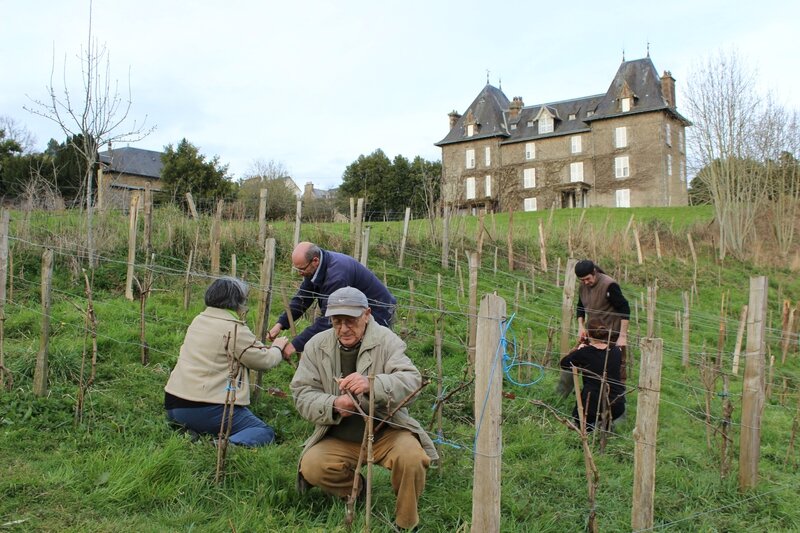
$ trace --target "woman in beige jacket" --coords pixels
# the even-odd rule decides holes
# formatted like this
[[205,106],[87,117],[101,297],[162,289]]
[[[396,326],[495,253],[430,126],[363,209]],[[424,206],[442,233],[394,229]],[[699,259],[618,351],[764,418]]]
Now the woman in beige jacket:
[[216,279],[205,292],[206,309],[193,320],[186,333],[177,362],[165,387],[165,407],[168,418],[194,432],[214,435],[219,434],[226,397],[230,391],[230,400],[234,406],[233,422],[228,442],[238,445],[253,447],[272,443],[275,437],[274,430],[251,412],[246,406],[250,403],[248,369],[265,370],[277,366],[281,361],[287,338],[276,339],[271,347],[267,347],[257,340],[242,318],[246,312],[248,285],[240,279],[229,277]]

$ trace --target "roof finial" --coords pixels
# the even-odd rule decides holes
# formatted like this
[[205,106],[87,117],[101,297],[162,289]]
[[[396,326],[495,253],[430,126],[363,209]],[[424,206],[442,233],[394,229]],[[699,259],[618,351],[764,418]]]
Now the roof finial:
[[490,81],[490,77],[489,79],[490,74],[490,70],[488,68],[486,71],[486,84],[489,85]]
[[650,43],[648,38],[647,45],[647,58],[651,57],[650,56]]
[[498,80],[499,82],[499,90],[502,91],[502,79],[500,76]]
[[623,46],[622,51],[622,62],[625,62],[625,50]]

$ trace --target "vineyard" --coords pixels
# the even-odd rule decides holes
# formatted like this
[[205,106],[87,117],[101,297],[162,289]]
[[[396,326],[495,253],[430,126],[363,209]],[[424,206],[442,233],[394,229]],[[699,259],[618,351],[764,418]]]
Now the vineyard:
[[[3,385],[0,400],[0,531],[344,531],[345,505],[314,490],[301,495],[295,490],[296,460],[312,426],[296,414],[288,389],[294,368],[286,363],[264,374],[250,409],[277,430],[278,444],[260,449],[229,448],[222,481],[215,482],[217,451],[209,439],[192,440],[166,424],[162,391],[189,323],[203,308],[202,294],[215,275],[237,275],[251,284],[249,324],[253,331],[274,323],[301,280],[291,270],[289,255],[297,238],[358,257],[370,267],[399,300],[395,330],[408,344],[408,354],[429,381],[410,409],[439,447],[441,461],[430,470],[420,505],[422,532],[469,531],[473,523],[473,491],[478,435],[485,428],[475,407],[489,392],[474,380],[475,363],[503,348],[500,530],[505,532],[624,531],[633,529],[637,413],[643,355],[654,338],[662,343],[657,419],[655,466],[652,531],[794,531],[800,523],[797,434],[800,421],[800,288],[798,255],[781,261],[762,238],[750,261],[716,259],[714,215],[709,207],[566,210],[470,216],[371,223],[263,223],[240,216],[225,218],[222,209],[193,215],[171,205],[146,212],[96,212],[92,249],[87,251],[85,219],[79,213],[14,211],[7,226],[6,284],[0,334]],[[576,400],[556,393],[565,338],[574,346],[576,332],[570,259],[591,258],[618,281],[631,305],[626,418],[610,433],[595,432],[584,439],[566,424]],[[487,351],[476,349],[470,332],[483,296],[494,293],[506,302],[501,345]],[[752,364],[746,306],[752,305],[751,281],[765,276],[763,351]],[[375,469],[372,520],[373,531],[392,531],[394,500],[386,470]],[[748,362],[763,372],[758,428],[746,416]],[[752,487],[742,487],[742,435],[758,434]],[[265,239],[276,245],[270,285],[264,284]],[[355,530],[363,529],[364,507],[356,506]],[[587,471],[587,452],[596,470],[593,481]]]

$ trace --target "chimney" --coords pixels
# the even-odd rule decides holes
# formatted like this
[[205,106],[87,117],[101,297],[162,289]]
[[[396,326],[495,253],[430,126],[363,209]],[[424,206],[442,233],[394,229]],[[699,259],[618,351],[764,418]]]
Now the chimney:
[[670,71],[665,71],[661,77],[661,82],[662,92],[665,100],[668,106],[672,108],[676,108],[675,95],[675,80],[672,76]]
[[457,122],[461,117],[461,116],[455,109],[448,114],[449,120],[449,126],[451,130],[454,128]]
[[510,118],[515,118],[519,116],[521,110],[524,105],[522,97],[513,97],[512,101],[509,107]]
[[304,198],[309,199],[314,197],[314,187],[312,182],[308,182],[305,184],[304,191],[304,195],[303,193]]

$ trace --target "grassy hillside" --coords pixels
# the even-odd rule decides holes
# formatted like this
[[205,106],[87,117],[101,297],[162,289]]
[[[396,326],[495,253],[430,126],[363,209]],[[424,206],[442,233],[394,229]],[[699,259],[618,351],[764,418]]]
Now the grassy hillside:
[[[639,352],[638,343],[646,328],[645,298],[648,286],[658,285],[655,329],[664,342],[656,481],[655,529],[677,531],[789,531],[800,525],[800,510],[796,507],[798,450],[786,456],[797,415],[799,365],[795,338],[785,364],[781,363],[781,310],[785,298],[795,307],[800,297],[798,274],[774,260],[771,267],[729,260],[719,265],[714,259],[712,213],[708,208],[630,209],[591,209],[485,217],[479,295],[494,291],[506,300],[513,319],[508,335],[519,354],[543,365],[529,377],[512,369],[509,376],[526,387],[503,381],[502,532],[583,531],[589,513],[583,455],[578,437],[533,401],[541,401],[568,417],[575,400],[555,395],[564,264],[570,255],[593,258],[619,281],[632,306],[630,342],[635,364],[628,380],[627,418],[601,453],[599,440],[590,442],[599,473],[596,516],[602,531],[629,531],[630,521]],[[278,430],[279,445],[255,450],[231,449],[224,484],[213,483],[217,451],[206,438],[195,443],[167,427],[163,411],[163,388],[190,320],[202,309],[202,294],[208,283],[210,219],[194,222],[172,208],[155,212],[153,290],[145,310],[150,364],[140,364],[139,302],[124,299],[128,218],[117,212],[97,215],[96,237],[101,257],[92,282],[98,326],[98,377],[87,394],[83,422],[74,424],[74,410],[83,353],[91,346],[85,330],[81,220],[73,214],[12,213],[13,290],[4,314],[4,357],[14,379],[12,390],[0,392],[0,530],[16,531],[343,531],[344,505],[314,490],[301,496],[295,490],[296,460],[312,425],[298,418],[287,392],[293,370],[287,363],[265,374],[264,391],[251,409]],[[426,220],[412,221],[403,269],[398,266],[402,222],[371,223],[369,265],[398,298],[400,320],[395,329],[407,340],[409,355],[432,381],[410,410],[426,426],[432,421],[436,392],[433,325],[436,314],[437,275],[441,275],[444,306],[444,395],[465,383],[469,280],[465,251],[476,249],[477,217],[455,217],[451,222],[449,269],[441,267],[441,223],[432,229]],[[776,362],[771,374],[771,394],[764,406],[759,487],[740,493],[737,482],[743,367],[731,376],[731,360],[741,308],[748,300],[749,276],[769,276],[768,347]],[[444,405],[440,466],[432,469],[419,508],[425,532],[468,531],[471,522],[474,424],[473,397],[486,393],[468,386],[453,394]],[[720,328],[724,328],[721,369],[728,375],[733,406],[730,472],[721,478],[722,377],[713,384],[711,447],[706,444],[705,389],[699,373],[702,362],[716,357]],[[49,395],[41,399],[32,395],[32,381],[41,328],[40,267],[43,247],[56,250],[51,327]],[[254,284],[251,309],[256,309],[260,257],[256,222],[225,221],[222,228],[223,272],[236,253],[238,274]],[[289,269],[293,225],[278,222],[270,228],[278,253],[271,324],[281,309],[281,291],[290,297],[299,280]],[[304,225],[300,237],[349,254],[354,249],[347,224]],[[377,468],[373,531],[391,531],[394,503],[386,472]],[[682,293],[693,287],[691,315],[691,366],[683,369],[679,313],[683,310]],[[201,252],[194,269],[192,304],[183,310],[183,284],[188,256],[197,235]],[[548,270],[543,271],[539,246],[539,225],[545,233]],[[696,271],[686,235],[690,233],[699,258]],[[508,232],[512,231],[514,270],[509,270]],[[644,262],[639,265],[634,237],[639,236]],[[363,507],[359,507],[356,526],[363,524]],[[548,352],[548,331],[556,330]],[[656,257],[656,234],[662,257]]]

